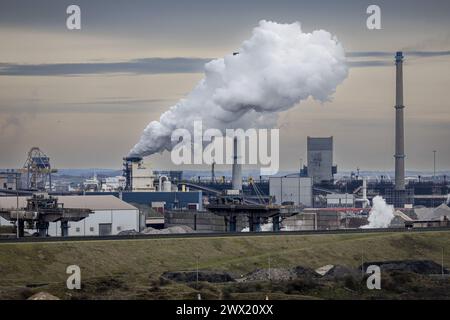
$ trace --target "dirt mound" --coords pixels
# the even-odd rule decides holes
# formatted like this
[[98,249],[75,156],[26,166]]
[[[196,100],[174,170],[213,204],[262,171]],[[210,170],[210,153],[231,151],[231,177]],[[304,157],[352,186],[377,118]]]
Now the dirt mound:
[[60,300],[59,298],[49,293],[45,292],[41,292],[37,293],[28,298],[28,300]]
[[[369,265],[376,265],[380,267],[381,271],[405,271],[420,274],[442,274],[442,266],[434,261],[428,260],[400,260],[396,261],[383,261],[367,262],[362,265],[365,271]],[[444,268],[444,273],[447,274],[450,272]],[[359,268],[361,271],[361,266]]]
[[301,266],[297,266],[292,269],[298,277],[318,277],[318,274],[313,269]]
[[269,269],[258,269],[250,273],[244,277],[243,281],[262,281],[266,280],[281,281],[292,280],[297,278],[297,274],[293,270],[289,269],[279,268],[273,268]]
[[142,234],[140,233],[135,230],[125,230],[118,233],[119,236],[123,236],[136,235]]
[[335,265],[325,274],[324,275],[325,278],[330,278],[341,279],[346,277],[347,276],[354,276],[358,274],[359,274],[358,270],[339,265]]
[[[198,281],[201,281],[214,283],[231,282],[235,280],[230,274],[226,272],[206,271],[198,271]],[[174,272],[166,272],[161,275],[161,277],[167,279],[178,282],[197,282],[197,271],[176,271]]]
[[278,281],[287,281],[305,277],[318,277],[314,270],[300,266],[292,268],[280,268],[262,269],[258,269],[246,275],[241,281],[263,281],[267,280]]
[[140,233],[147,234],[170,234],[189,233],[196,233],[193,229],[188,226],[182,225],[178,226],[175,226],[163,229],[156,229],[149,227],[141,231],[143,232]]

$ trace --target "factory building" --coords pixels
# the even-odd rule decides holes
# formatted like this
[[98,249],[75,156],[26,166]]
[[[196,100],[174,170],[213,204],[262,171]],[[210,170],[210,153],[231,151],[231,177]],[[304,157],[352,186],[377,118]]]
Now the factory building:
[[22,177],[21,173],[16,170],[12,169],[8,169],[5,171],[0,171],[0,189],[7,190],[16,190],[21,188],[22,187],[21,182]]
[[159,179],[159,177],[164,176],[168,177],[170,181],[171,181],[174,183],[181,182],[183,179],[183,171],[179,170],[155,170],[154,172],[155,178]]
[[331,208],[334,207],[354,207],[355,205],[355,198],[353,194],[343,193],[345,194],[335,193],[331,193],[333,194],[328,194],[326,195],[327,207]]
[[141,161],[139,162],[134,162],[131,164],[132,172],[132,191],[136,192],[155,191],[153,171],[148,163],[145,163]]
[[314,184],[318,184],[331,181],[333,180],[333,176],[337,171],[337,167],[333,165],[333,137],[311,137],[307,136],[307,167],[302,170],[308,177],[312,178]]
[[182,209],[187,208],[191,205],[195,204],[200,210],[202,210],[203,196],[202,191],[176,192],[133,192],[125,191],[123,192],[100,192],[86,193],[86,196],[107,195],[112,195],[136,207],[152,207],[152,203],[164,203],[164,208],[168,210],[177,209]]
[[294,176],[272,177],[269,178],[269,190],[270,196],[274,197],[274,203],[280,205],[286,202],[291,202],[295,205],[299,205],[302,204],[307,207],[312,207],[312,179],[308,177],[302,177],[298,175],[292,175]]
[[[139,211],[137,208],[111,195],[104,195],[100,196],[58,196],[58,202],[62,204],[64,208],[71,209],[90,209],[95,212],[82,220],[77,222],[73,221],[69,222],[68,236],[93,236],[116,235],[122,231],[129,230],[140,231],[143,224]],[[9,209],[17,207],[17,197],[0,197],[0,208]],[[61,236],[61,229],[60,222],[50,222],[48,230],[49,236]],[[19,197],[19,207],[25,207],[27,197]],[[0,225],[12,225],[9,221],[1,219]],[[34,230],[25,230],[33,234]]]

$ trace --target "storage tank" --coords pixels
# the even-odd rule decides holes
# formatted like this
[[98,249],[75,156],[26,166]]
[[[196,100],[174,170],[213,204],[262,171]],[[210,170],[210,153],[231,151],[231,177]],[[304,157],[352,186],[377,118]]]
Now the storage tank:
[[171,192],[171,182],[169,180],[165,180],[164,182],[163,180],[162,191],[165,192]]

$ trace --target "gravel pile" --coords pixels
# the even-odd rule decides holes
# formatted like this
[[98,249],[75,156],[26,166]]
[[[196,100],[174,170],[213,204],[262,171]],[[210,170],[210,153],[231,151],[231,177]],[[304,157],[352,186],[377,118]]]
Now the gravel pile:
[[241,281],[262,281],[266,280],[279,281],[285,281],[294,280],[298,278],[305,277],[318,277],[314,270],[300,266],[292,268],[271,268],[269,276],[269,269],[258,269],[246,275]]
[[347,276],[355,276],[361,273],[358,270],[339,265],[334,265],[324,276],[324,278],[328,278],[341,279]]
[[45,292],[39,292],[29,297],[28,300],[60,300],[59,298],[49,293]]
[[181,225],[179,226],[175,226],[163,229],[155,229],[150,227],[145,229],[140,233],[144,234],[170,234],[189,233],[196,233],[193,229],[188,226]]

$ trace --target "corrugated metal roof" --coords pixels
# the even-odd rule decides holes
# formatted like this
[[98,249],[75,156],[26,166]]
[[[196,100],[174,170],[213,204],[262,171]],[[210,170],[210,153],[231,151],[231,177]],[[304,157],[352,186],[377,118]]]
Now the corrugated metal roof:
[[[111,195],[93,195],[91,196],[56,196],[59,203],[63,203],[65,208],[76,208],[96,210],[137,210],[137,208],[128,203],[123,201],[116,197]],[[16,208],[17,202],[16,197],[12,196],[6,197],[0,197],[0,208],[7,209]],[[19,199],[19,207],[22,208],[26,206],[26,199],[30,197],[21,196]]]

